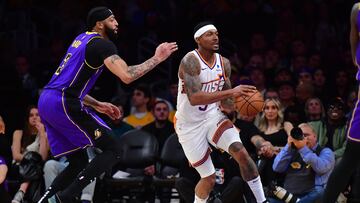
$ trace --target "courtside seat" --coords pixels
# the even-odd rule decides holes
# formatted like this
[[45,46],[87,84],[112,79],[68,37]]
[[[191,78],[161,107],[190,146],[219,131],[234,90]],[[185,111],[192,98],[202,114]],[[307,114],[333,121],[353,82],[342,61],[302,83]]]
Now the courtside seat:
[[[144,131],[138,129],[134,129],[125,133],[117,139],[119,143],[118,147],[122,150],[119,158],[119,162],[113,169],[114,173],[119,169],[126,171],[128,168],[141,170],[146,167],[155,163],[157,159],[158,149],[158,142],[154,136]],[[150,183],[145,176],[142,175],[138,176],[132,176],[116,179],[112,177],[108,177],[104,178],[105,191],[111,203],[113,199],[117,197],[122,200],[123,195],[129,196],[126,198],[132,198],[136,196],[136,194],[131,192],[132,189],[141,188]]]

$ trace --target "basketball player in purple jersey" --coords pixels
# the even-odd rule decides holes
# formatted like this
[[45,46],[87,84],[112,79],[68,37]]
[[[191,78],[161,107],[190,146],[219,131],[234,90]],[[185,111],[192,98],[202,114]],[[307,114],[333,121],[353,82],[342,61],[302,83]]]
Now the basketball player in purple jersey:
[[[359,157],[360,151],[360,113],[359,96],[349,124],[347,136],[347,143],[345,151],[341,160],[339,164],[337,165],[329,178],[324,194],[323,203],[333,203],[337,201],[338,196],[345,188],[354,172],[357,168],[360,161]],[[359,68],[360,56],[359,29],[360,31],[360,17],[359,13],[360,7],[360,3],[355,3],[352,9],[350,19],[351,30],[350,31],[350,42],[352,58],[355,65]],[[360,79],[360,71],[358,70],[356,78],[359,82]]]
[[[47,202],[49,197],[56,195],[57,202],[68,202],[93,180],[116,163],[117,156],[120,151],[117,147],[116,142],[109,134],[110,128],[92,110],[103,113],[114,119],[120,117],[120,113],[117,107],[107,102],[100,102],[88,95],[95,82],[105,67],[127,84],[139,78],[170,56],[178,48],[175,42],[161,44],[156,48],[155,55],[140,65],[129,66],[117,54],[117,50],[114,44],[109,40],[117,34],[118,24],[111,10],[105,7],[96,7],[89,11],[87,18],[88,31],[77,36],[68,49],[66,54],[50,81],[45,87],[40,97],[38,105],[40,116],[46,127],[52,154],[56,157],[66,156],[69,161],[69,165],[62,173],[58,175],[39,202]],[[86,151],[87,146],[96,146],[104,152],[96,156],[89,164]]]

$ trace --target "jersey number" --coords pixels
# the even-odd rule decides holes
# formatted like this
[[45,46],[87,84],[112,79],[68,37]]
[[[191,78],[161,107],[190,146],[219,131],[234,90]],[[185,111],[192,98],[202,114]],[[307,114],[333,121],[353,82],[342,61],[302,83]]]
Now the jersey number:
[[59,75],[66,65],[68,61],[72,55],[71,53],[67,53],[67,54],[64,59],[60,66],[58,68],[55,73],[55,75]]

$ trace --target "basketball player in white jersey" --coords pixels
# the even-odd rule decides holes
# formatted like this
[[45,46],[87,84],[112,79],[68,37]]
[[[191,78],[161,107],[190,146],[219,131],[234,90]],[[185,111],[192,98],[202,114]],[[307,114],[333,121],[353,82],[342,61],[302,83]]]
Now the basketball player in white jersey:
[[187,158],[193,167],[197,170],[201,177],[201,179],[195,187],[195,203],[206,202],[215,183],[215,169],[209,155],[211,151],[208,143],[227,152],[238,162],[243,179],[247,182],[255,196],[258,203],[267,202],[263,190],[260,178],[255,164],[250,157],[241,142],[238,132],[231,121],[219,110],[219,106],[220,102],[232,102],[231,98],[242,94],[248,95],[256,91],[255,86],[242,85],[232,88],[229,80],[231,68],[229,60],[216,53],[219,48],[219,40],[217,28],[212,24],[207,22],[203,22],[196,26],[194,30],[194,38],[199,48],[186,54],[181,61],[178,74],[179,78],[179,87],[177,105],[177,112],[175,116],[175,128],[181,144]]

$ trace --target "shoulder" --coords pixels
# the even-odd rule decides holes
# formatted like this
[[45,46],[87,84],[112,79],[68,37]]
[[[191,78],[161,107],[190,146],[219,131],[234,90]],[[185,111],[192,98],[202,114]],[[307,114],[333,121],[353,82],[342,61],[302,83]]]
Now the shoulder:
[[352,25],[356,25],[355,24],[357,20],[358,12],[360,7],[360,3],[355,3],[352,8],[351,13],[351,21]]
[[358,2],[359,3],[355,3],[352,8],[352,11],[358,11],[360,7],[360,3]]
[[23,130],[15,130],[13,134],[14,139],[15,137],[18,138],[20,137],[20,139],[23,134]]
[[87,42],[87,47],[109,47],[113,48],[111,47],[116,47],[114,43],[111,41],[103,38],[99,38],[98,37],[90,39],[88,43]]
[[183,74],[186,73],[186,74],[194,76],[195,75],[199,75],[201,70],[200,65],[199,59],[196,57],[194,53],[190,52],[189,52],[182,58],[179,69],[181,79],[182,77],[183,79]]
[[199,63],[199,60],[198,59],[193,52],[189,52],[182,58],[181,63],[181,64],[186,65],[190,64]]
[[220,57],[224,64],[225,65],[226,64],[230,64],[230,63],[229,59],[219,54]]

